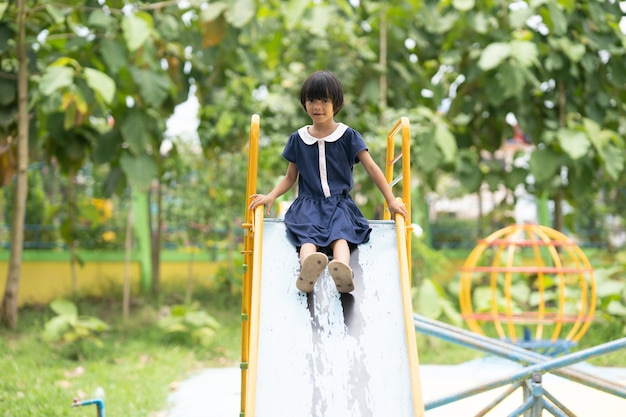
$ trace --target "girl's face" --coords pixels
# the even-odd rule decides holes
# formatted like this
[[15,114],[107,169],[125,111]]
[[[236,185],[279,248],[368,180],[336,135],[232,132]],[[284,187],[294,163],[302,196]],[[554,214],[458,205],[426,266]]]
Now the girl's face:
[[333,120],[334,116],[334,110],[332,101],[328,98],[324,99],[307,99],[305,102],[307,114],[308,114],[314,123],[323,123],[328,122]]

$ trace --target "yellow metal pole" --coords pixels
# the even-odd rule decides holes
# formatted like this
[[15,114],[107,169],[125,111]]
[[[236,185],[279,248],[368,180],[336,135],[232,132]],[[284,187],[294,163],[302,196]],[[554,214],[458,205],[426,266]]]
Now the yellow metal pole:
[[260,314],[261,275],[262,267],[262,248],[263,228],[264,214],[265,206],[260,206],[255,209],[253,222],[254,238],[253,267],[251,293],[250,315],[249,347],[248,368],[247,377],[249,382],[246,393],[244,408],[247,417],[254,417],[255,413],[256,395],[256,383],[258,372],[258,357]]
[[414,415],[417,417],[423,417],[425,414],[425,408],[422,395],[421,380],[419,373],[419,361],[413,317],[412,303],[411,298],[411,280],[406,248],[406,226],[404,217],[400,215],[395,215],[396,233],[399,259],[402,300],[404,315],[405,327],[410,373]]
[[[401,127],[402,149],[402,176],[403,200],[407,209],[408,216],[406,223],[406,248],[408,264],[409,277],[412,278],[412,234],[413,230],[412,219],[412,210],[411,206],[412,202],[411,195],[411,170],[410,147],[410,125],[408,117],[403,117],[400,119]],[[410,278],[410,283],[413,281]]]
[[251,292],[253,268],[254,240],[254,230],[252,220],[252,213],[248,208],[248,196],[256,193],[256,186],[258,166],[258,143],[260,127],[260,117],[256,114],[251,117],[248,156],[248,170],[246,192],[244,224],[242,224],[245,234],[243,256],[244,254],[242,297],[242,338],[241,362],[240,366],[241,370],[241,415],[245,415],[246,407],[245,399],[247,395],[248,369],[249,363],[250,333]]
[[[407,342],[414,414],[417,417],[423,417],[425,414],[419,370],[419,360],[413,320],[413,310],[411,298],[411,290],[412,280],[411,275],[411,244],[412,234],[411,211],[411,186],[410,155],[410,127],[409,118],[401,117],[388,132],[385,171],[386,180],[390,184],[394,183],[393,174],[393,165],[401,158],[402,180],[402,199],[397,199],[403,201],[407,209],[408,214],[407,219],[400,215],[395,216],[397,243],[399,260],[403,310],[405,323],[405,333]],[[400,154],[394,157],[395,137],[398,132],[401,132],[402,145]],[[385,201],[383,220],[391,220],[391,215]]]

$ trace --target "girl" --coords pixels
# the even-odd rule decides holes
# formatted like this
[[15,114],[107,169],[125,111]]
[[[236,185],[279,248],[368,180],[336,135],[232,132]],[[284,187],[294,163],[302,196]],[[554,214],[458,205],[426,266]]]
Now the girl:
[[[360,244],[368,241],[371,230],[367,221],[349,194],[353,186],[353,164],[360,162],[383,195],[393,218],[396,212],[407,218],[407,211],[404,204],[396,200],[384,175],[372,158],[360,133],[344,124],[336,122],[334,118],[343,106],[343,89],[339,80],[332,72],[318,71],[307,77],[301,88],[300,101],[312,121],[312,125],[304,126],[290,136],[282,154],[289,163],[286,174],[268,195],[258,194],[251,195],[249,209],[253,210],[260,205],[266,205],[268,215],[276,198],[284,194],[298,181],[298,195],[284,216],[288,235],[300,254],[301,269],[295,285],[299,290],[308,293],[312,292],[319,275],[327,266],[339,292],[346,293],[354,289],[353,274],[349,265],[350,253]],[[333,259],[329,264],[327,256],[332,254]]]

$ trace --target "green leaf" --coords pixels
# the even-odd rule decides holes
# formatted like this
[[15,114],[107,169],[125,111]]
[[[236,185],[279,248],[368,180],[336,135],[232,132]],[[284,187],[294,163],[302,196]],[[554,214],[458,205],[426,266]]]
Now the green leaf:
[[575,0],[558,0],[558,2],[565,10],[567,14],[571,13],[575,10],[577,1]]
[[89,330],[96,332],[101,332],[107,330],[110,326],[105,322],[97,317],[87,316],[79,316],[76,325]]
[[535,43],[527,41],[512,41],[510,45],[510,54],[521,66],[526,67],[530,67],[534,65],[538,62],[538,55],[539,55],[537,47]]
[[584,132],[567,128],[562,128],[557,131],[558,142],[562,148],[568,155],[571,159],[576,160],[587,154],[591,146],[591,143]]
[[65,18],[64,14],[60,9],[49,3],[46,3],[44,6],[49,16],[56,25],[62,24],[64,22]]
[[134,52],[142,46],[147,40],[150,35],[152,24],[152,19],[148,13],[138,12],[137,14],[131,15],[125,15],[122,19],[121,25],[123,32],[123,34],[128,50]]
[[440,122],[435,125],[435,140],[439,148],[444,155],[444,159],[446,163],[450,163],[454,161],[456,157],[457,147],[454,135],[453,135],[445,124]]
[[62,299],[58,299],[50,302],[50,307],[56,314],[61,315],[77,316],[78,312],[76,305],[72,302],[68,300]]
[[507,43],[497,42],[488,45],[482,52],[479,60],[478,65],[483,71],[488,71],[498,66],[506,59],[510,56],[511,52],[511,46]]
[[556,154],[552,151],[548,149],[537,149],[531,154],[530,165],[530,172],[538,183],[545,183],[551,180],[555,175],[560,164]]
[[44,328],[43,336],[46,341],[57,341],[62,337],[64,333],[71,329],[70,321],[68,317],[64,315],[62,316],[56,316],[51,319],[45,323]]
[[500,173],[496,172],[488,172],[484,177],[483,181],[486,182],[491,192],[496,192],[498,189],[501,183],[501,178]]
[[120,165],[126,176],[128,182],[132,187],[138,191],[148,191],[152,185],[152,181],[158,177],[158,170],[155,161],[147,155],[143,155],[134,157],[127,153],[124,153],[120,159]]
[[586,49],[585,45],[580,43],[576,43],[567,38],[563,37],[549,42],[556,46],[574,63],[578,63],[582,58],[585,55]]
[[12,106],[0,107],[0,126],[4,127],[8,127],[10,125],[14,123],[18,110],[17,105]]
[[607,307],[606,308],[606,312],[612,315],[626,317],[626,306],[620,302],[616,300],[611,300]]
[[616,181],[624,170],[625,160],[624,150],[622,148],[621,150],[611,144],[608,144],[604,153],[603,151],[604,159],[604,168],[607,174],[612,180]]
[[612,296],[614,295],[619,296],[624,288],[624,283],[616,280],[607,280],[597,284],[596,291],[597,297],[602,298]]
[[519,184],[523,184],[528,174],[526,169],[514,167],[511,171],[507,173],[504,179],[506,188],[510,190],[514,190]]
[[284,11],[286,30],[293,30],[298,23],[301,19],[309,3],[309,0],[290,0],[284,4]]
[[601,152],[607,142],[606,140],[601,140],[607,138],[601,134],[602,130],[600,126],[594,120],[587,118],[583,118],[583,125],[588,137],[596,150],[596,151]]
[[472,26],[475,31],[480,34],[484,34],[488,33],[489,29],[489,21],[490,17],[485,13],[481,11],[475,13],[473,17],[473,21]]
[[334,12],[335,8],[328,6],[317,6],[311,10],[310,9],[311,15],[310,19],[305,19],[303,22],[303,26],[307,28],[313,33],[319,36],[325,36],[326,32],[329,28],[329,26],[335,17]]
[[102,58],[112,74],[117,74],[120,69],[126,67],[128,59],[124,45],[113,39],[106,38],[101,41],[100,45]]
[[427,132],[425,140],[420,141],[419,153],[417,155],[416,162],[422,171],[426,173],[434,172],[438,166],[441,161],[441,156],[438,150],[438,144],[431,139],[434,133]]
[[208,315],[206,312],[202,311],[190,311],[192,312],[188,312],[185,316],[185,321],[195,327],[201,327],[205,325],[207,320]]
[[0,20],[2,20],[5,12],[6,12],[7,9],[9,4],[7,0],[6,2],[0,2]]
[[49,66],[45,71],[41,78],[39,85],[39,89],[44,96],[49,96],[58,90],[73,85],[75,71],[73,68],[64,66]]
[[109,15],[106,15],[102,9],[97,9],[90,13],[87,22],[87,26],[92,27],[99,27],[105,29],[111,29],[115,23],[115,19]]
[[429,279],[425,279],[417,291],[417,298],[415,307],[418,313],[427,317],[434,319],[439,318],[442,313],[442,309],[440,301],[441,298],[433,282]]
[[483,176],[478,166],[479,162],[477,153],[466,151],[461,153],[456,165],[456,177],[466,190],[470,192],[475,192],[481,184]]
[[[12,41],[16,37],[15,33],[9,25],[0,24],[0,55],[4,54],[5,52],[9,50],[9,41]],[[1,15],[0,17],[0,21],[2,21]]]
[[7,106],[12,104],[17,103],[17,84],[14,80],[10,80],[5,78],[0,78],[0,106]]
[[206,7],[202,9],[200,16],[201,22],[209,22],[213,21],[219,17],[228,7],[227,3],[217,1],[219,2],[210,2]]
[[128,145],[130,152],[136,155],[143,154],[146,150],[151,141],[151,137],[149,127],[152,122],[149,116],[140,110],[136,109],[128,111],[125,118],[122,120],[120,129],[122,136]]
[[149,106],[154,107],[160,106],[167,96],[172,85],[171,79],[164,73],[159,73],[145,69],[138,69],[132,66],[131,72],[135,81],[139,86],[141,95]]
[[170,312],[171,316],[177,317],[184,318],[187,313],[188,309],[185,305],[175,305],[170,308]]
[[210,345],[214,338],[216,333],[213,329],[205,327],[197,329],[192,332],[192,340],[202,346],[206,347]]
[[173,323],[164,328],[169,333],[187,333],[189,330],[185,325],[179,322],[177,323]]
[[498,72],[501,76],[499,83],[501,86],[503,97],[515,97],[520,95],[524,90],[526,85],[523,70],[518,65],[514,65],[508,62],[501,65]]
[[550,30],[553,34],[558,36],[563,35],[567,32],[567,18],[558,5],[554,2],[548,2],[547,7],[549,14],[549,19],[546,23],[551,30]]
[[458,311],[454,304],[448,299],[442,298],[440,303],[442,311],[443,316],[447,317],[450,323],[458,327],[463,327],[464,323],[464,319]]
[[234,28],[241,28],[247,24],[252,20],[256,14],[256,9],[254,0],[235,0],[230,6],[226,12],[225,15],[227,22],[231,24]]
[[114,80],[104,73],[92,68],[85,68],[85,75],[87,83],[90,87],[101,95],[106,104],[112,104],[115,93],[115,88],[116,88]]
[[463,12],[471,10],[475,7],[475,0],[453,0],[452,3],[453,7],[458,10]]
[[510,26],[515,29],[520,29],[526,26],[527,20],[532,17],[535,13],[533,9],[526,7],[528,8],[519,8],[515,10],[510,11],[508,17]]

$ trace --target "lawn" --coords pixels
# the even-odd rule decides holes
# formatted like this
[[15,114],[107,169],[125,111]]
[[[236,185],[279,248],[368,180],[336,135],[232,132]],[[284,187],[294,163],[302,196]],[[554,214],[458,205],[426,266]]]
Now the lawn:
[[74,349],[44,342],[42,338],[43,324],[55,315],[48,307],[27,307],[20,311],[19,331],[10,332],[3,330],[0,341],[0,417],[65,416],[79,417],[96,415],[95,407],[70,408],[74,397],[85,399],[104,394],[107,416],[142,417],[161,417],[166,415],[168,394],[193,371],[209,367],[238,365],[240,350],[240,296],[218,296],[204,295],[202,302],[208,312],[221,324],[212,343],[205,348],[189,343],[175,343],[156,325],[159,315],[158,305],[168,305],[154,300],[134,300],[130,319],[125,323],[122,319],[120,302],[112,299],[104,300],[82,299],[76,302],[80,313],[100,318],[110,325],[110,330],[100,335],[101,347],[87,343],[82,350],[82,358],[78,358]]

